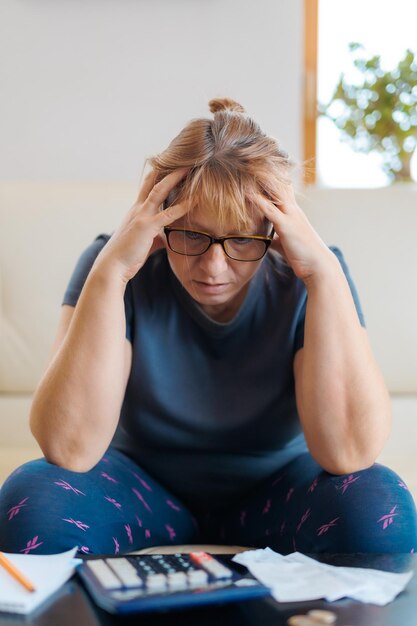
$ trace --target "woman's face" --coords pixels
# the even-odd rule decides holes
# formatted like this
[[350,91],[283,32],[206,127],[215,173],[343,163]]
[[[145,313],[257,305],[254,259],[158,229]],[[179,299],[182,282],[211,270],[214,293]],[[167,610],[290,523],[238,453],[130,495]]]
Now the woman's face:
[[[221,245],[213,244],[204,254],[197,256],[186,256],[175,253],[166,245],[168,257],[171,268],[177,278],[189,294],[201,307],[207,315],[217,321],[222,322],[228,321],[234,317],[243,301],[250,281],[263,260],[245,262],[233,260],[226,255]],[[224,232],[219,232],[215,216],[195,207],[189,214],[173,223],[170,227],[202,231],[210,234],[215,237],[220,237],[232,234],[242,234],[267,236],[271,227],[259,213],[259,219],[255,218],[249,228],[243,232],[236,233],[234,229],[226,227]]]

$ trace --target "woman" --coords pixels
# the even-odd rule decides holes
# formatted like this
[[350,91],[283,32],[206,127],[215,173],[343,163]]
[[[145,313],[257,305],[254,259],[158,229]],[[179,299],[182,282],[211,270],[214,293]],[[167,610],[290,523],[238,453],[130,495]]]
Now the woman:
[[46,458],[25,464],[11,475],[0,493],[1,550],[46,553],[78,546],[80,551],[99,553],[121,552],[167,543],[219,542],[272,547],[277,551],[332,552],[410,552],[417,546],[416,515],[412,498],[397,474],[374,462],[389,435],[390,399],[369,345],[357,295],[340,250],[327,248],[297,204],[290,178],[291,167],[288,158],[235,101],[224,99],[209,102],[215,119],[197,119],[187,125],[164,152],[150,161],[152,168],[139,193],[138,199],[112,236],[100,235],[81,256],[66,292],[53,357],[35,393],[30,418],[32,430]]

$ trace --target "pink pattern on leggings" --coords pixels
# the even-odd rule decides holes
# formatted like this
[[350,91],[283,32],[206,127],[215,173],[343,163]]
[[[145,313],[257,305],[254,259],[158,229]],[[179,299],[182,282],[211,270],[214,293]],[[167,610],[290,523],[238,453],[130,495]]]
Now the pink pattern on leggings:
[[33,539],[28,541],[25,548],[19,551],[25,553],[23,554],[27,554],[32,550],[34,550],[43,544],[43,542],[38,542],[39,537],[35,536]]
[[338,490],[342,489],[342,494],[344,494],[350,485],[357,481],[360,477],[361,476],[356,476],[355,478],[352,474],[343,480],[341,485],[337,485],[336,488]]
[[59,481],[54,481],[56,485],[61,487],[65,490],[74,492],[77,495],[81,495],[85,496],[86,494],[79,490],[80,489],[75,488],[66,481],[62,479]]
[[282,475],[278,476],[272,483],[272,486],[275,486],[277,484],[283,479],[284,475]]
[[301,527],[309,517],[311,513],[311,508],[308,508],[302,516],[300,521],[295,532],[298,533]]
[[272,502],[271,498],[269,498],[266,502],[262,511],[263,516],[264,515],[267,514],[270,510]]
[[128,538],[130,544],[134,543],[133,542],[133,540],[131,528],[129,524],[125,524],[124,528],[125,528]]
[[20,509],[26,506],[26,504],[25,504],[29,498],[30,497],[27,497],[22,500],[16,505],[12,507],[8,510],[8,521],[12,520],[20,511]]
[[317,536],[320,536],[328,532],[329,529],[335,526],[336,526],[336,522],[340,519],[338,517],[325,524],[324,524],[317,529]]
[[75,520],[71,518],[62,518],[62,520],[75,525],[76,527],[85,532],[85,531],[91,527],[88,525],[78,520]]
[[181,510],[182,509],[171,501],[172,500],[167,499],[166,501],[167,505],[177,512]]
[[286,498],[286,502],[288,503],[294,491],[294,488],[290,488],[287,493]]
[[380,518],[376,523],[383,522],[383,529],[386,529],[389,525],[393,523],[394,519],[394,517],[398,516],[398,513],[394,513],[397,507],[397,505],[395,505],[388,514],[385,515]]
[[122,507],[122,505],[114,499],[106,496],[103,498],[105,499],[114,505],[116,508],[121,509]]
[[136,473],[134,472],[132,472],[133,475],[148,491],[152,492],[152,489],[147,482]]
[[103,471],[101,471],[101,476],[111,482],[116,483],[114,484],[119,484],[119,481],[118,481],[105,472]]
[[176,533],[174,529],[170,525],[166,524],[165,523],[165,527],[168,532],[170,540],[173,541],[176,536]]
[[147,510],[152,513],[152,510],[142,495],[137,489],[133,488],[132,489],[132,490],[140,501],[141,501]]

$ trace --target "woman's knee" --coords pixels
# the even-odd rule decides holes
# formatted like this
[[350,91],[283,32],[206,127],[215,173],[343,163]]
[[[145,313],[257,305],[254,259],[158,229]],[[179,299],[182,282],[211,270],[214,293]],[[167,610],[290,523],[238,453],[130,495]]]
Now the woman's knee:
[[0,549],[10,552],[18,552],[35,549],[37,553],[59,552],[78,545],[83,552],[104,553],[128,551],[157,543],[192,543],[196,530],[191,514],[171,495],[137,467],[120,455],[109,453],[95,468],[85,473],[72,472],[50,464],[43,459],[24,464],[9,477],[0,493]]
[[71,483],[82,482],[85,474],[72,472],[50,463],[44,458],[40,458],[26,463],[15,469],[12,473],[6,480],[0,490],[0,503],[3,507],[7,503],[14,502],[20,498],[24,498],[25,502],[29,501],[33,502],[39,499],[51,502],[51,488],[54,486],[60,486],[65,490],[77,489],[71,486]]
[[[69,490],[81,494],[81,489],[77,489],[71,476],[73,473],[49,463],[44,459],[38,459],[26,463],[15,470],[6,480],[0,490],[0,549],[11,552],[21,552],[34,550],[43,544],[47,551],[51,552],[69,548],[74,546],[72,538],[68,538],[68,543],[63,536],[60,545],[55,545],[54,520],[65,507],[64,501],[66,494]],[[80,474],[78,479],[82,481],[84,475]],[[41,552],[45,550],[35,550]]]
[[327,510],[331,513],[328,521],[319,527],[318,536],[322,538],[322,543],[331,542],[333,537],[337,544],[337,550],[349,552],[409,552],[417,547],[417,519],[414,501],[404,481],[391,469],[377,463],[367,469],[343,476],[322,475],[322,491]]
[[345,506],[350,511],[354,503],[370,512],[373,505],[384,505],[394,502],[401,502],[402,506],[410,507],[415,510],[414,502],[407,486],[400,476],[391,469],[376,462],[369,468],[349,474],[338,476],[333,476],[327,475],[333,487],[333,493],[341,508]]
[[2,503],[10,498],[15,500],[17,495],[22,491],[26,494],[31,493],[32,497],[39,491],[34,487],[41,481],[43,482],[46,477],[47,481],[59,468],[49,463],[43,458],[27,462],[15,469],[4,482],[0,490],[0,502]]

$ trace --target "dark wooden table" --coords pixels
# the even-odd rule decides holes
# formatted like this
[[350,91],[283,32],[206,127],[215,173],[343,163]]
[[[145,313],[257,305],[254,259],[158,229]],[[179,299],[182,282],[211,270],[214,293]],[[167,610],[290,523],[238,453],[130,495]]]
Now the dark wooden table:
[[[29,626],[132,626],[139,623],[143,626],[256,626],[284,626],[291,615],[304,613],[313,608],[322,608],[335,612],[338,616],[336,626],[414,626],[417,622],[417,576],[413,576],[405,591],[391,603],[384,607],[360,603],[349,599],[345,599],[330,603],[315,601],[292,603],[278,603],[271,598],[212,607],[196,608],[184,611],[135,615],[124,617],[112,616],[95,607],[87,593],[76,577],[70,580],[66,584],[50,602],[34,614],[25,617],[0,613],[0,625]],[[309,555],[329,564],[382,569],[387,571],[402,572],[412,569],[417,572],[417,554],[370,554],[342,555]]]

